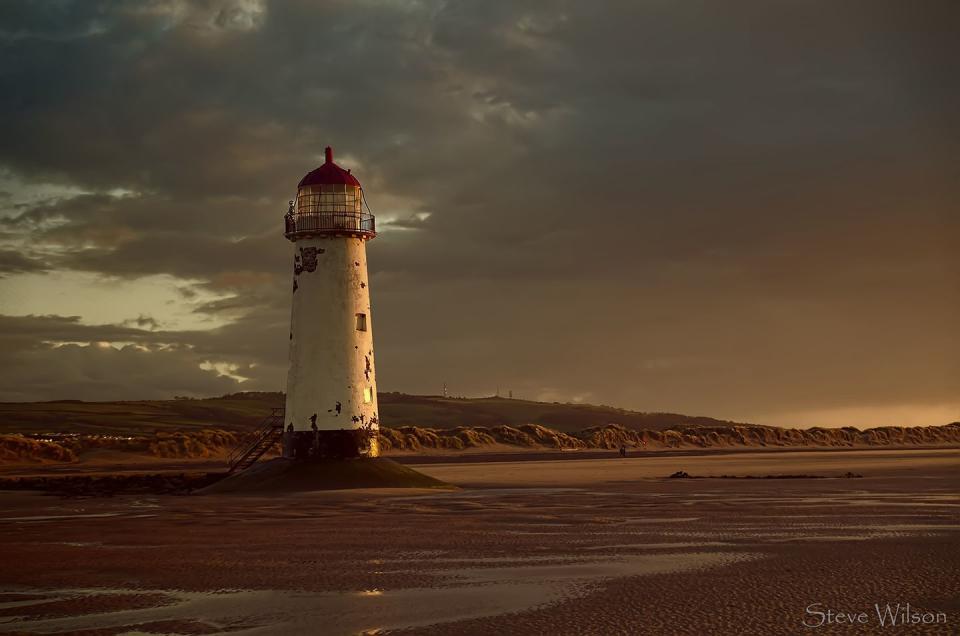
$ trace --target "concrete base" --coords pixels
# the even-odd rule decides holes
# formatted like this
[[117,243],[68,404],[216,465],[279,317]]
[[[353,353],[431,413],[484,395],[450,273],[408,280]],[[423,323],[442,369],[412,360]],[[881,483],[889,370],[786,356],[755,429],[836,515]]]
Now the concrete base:
[[247,470],[230,476],[199,491],[198,494],[236,494],[269,495],[313,491],[368,488],[456,488],[445,483],[386,458],[367,458],[300,461],[286,458],[277,458],[256,464]]
[[308,461],[326,461],[335,459],[372,458],[379,455],[375,430],[359,429],[343,429],[341,430],[304,431],[288,431],[283,434],[283,456],[287,458]]

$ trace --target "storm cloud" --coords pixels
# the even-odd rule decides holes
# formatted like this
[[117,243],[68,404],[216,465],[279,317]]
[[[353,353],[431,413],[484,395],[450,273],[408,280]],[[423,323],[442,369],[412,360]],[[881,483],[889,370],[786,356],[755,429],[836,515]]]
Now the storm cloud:
[[[283,388],[289,314],[290,246],[282,237],[282,215],[300,177],[320,162],[325,144],[360,178],[382,232],[369,247],[379,383],[386,390],[474,395],[511,391],[520,398],[593,402],[772,423],[821,425],[932,424],[960,417],[960,185],[960,85],[955,80],[957,3],[738,1],[730,2],[301,2],[160,0],[153,2],[8,2],[0,7],[0,306],[4,327],[0,399],[123,399]],[[93,312],[90,297],[133,284],[138,291]]]

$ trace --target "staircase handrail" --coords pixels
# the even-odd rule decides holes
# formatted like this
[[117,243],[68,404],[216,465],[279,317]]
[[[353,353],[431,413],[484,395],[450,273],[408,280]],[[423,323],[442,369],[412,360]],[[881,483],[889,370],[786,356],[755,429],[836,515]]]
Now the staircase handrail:
[[277,429],[283,429],[284,407],[278,408],[273,408],[271,415],[265,417],[256,431],[253,441],[248,444],[238,444],[231,452],[228,456],[228,464],[231,471],[251,453],[255,451],[260,444]]

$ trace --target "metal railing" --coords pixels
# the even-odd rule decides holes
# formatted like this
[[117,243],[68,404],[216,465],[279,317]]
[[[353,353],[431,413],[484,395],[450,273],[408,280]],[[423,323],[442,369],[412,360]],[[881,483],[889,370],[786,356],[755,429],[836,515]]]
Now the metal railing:
[[310,234],[342,234],[366,236],[371,238],[376,235],[375,218],[372,214],[351,212],[318,212],[320,213],[294,214],[286,214],[285,219],[285,237],[290,238]]
[[252,437],[252,441],[248,438],[247,442],[238,444],[228,456],[229,472],[233,472],[250,458],[254,461],[264,454],[282,434],[283,429],[285,408],[273,408],[271,414],[263,419]]

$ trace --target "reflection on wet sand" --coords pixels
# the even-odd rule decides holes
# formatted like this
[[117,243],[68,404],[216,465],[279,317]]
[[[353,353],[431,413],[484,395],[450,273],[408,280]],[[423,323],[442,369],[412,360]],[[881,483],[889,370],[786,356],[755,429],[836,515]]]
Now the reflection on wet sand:
[[[324,625],[326,633],[344,634],[413,627],[438,623],[521,611],[579,595],[588,590],[591,582],[606,578],[636,576],[685,571],[722,565],[759,556],[745,553],[684,553],[628,556],[614,560],[576,561],[546,565],[534,563],[542,559],[510,559],[516,564],[509,567],[476,567],[442,571],[452,582],[446,587],[387,590],[376,589],[336,593],[315,593],[288,591],[224,590],[207,593],[172,591],[152,591],[165,602],[157,607],[130,609],[57,619],[32,619],[38,601],[11,601],[0,604],[0,610],[8,615],[0,620],[0,626],[16,625],[17,629],[41,632],[111,628],[171,621],[201,622],[221,628],[256,628],[257,633],[282,633],[309,631],[311,626]],[[121,590],[76,589],[49,591],[39,606],[60,600],[86,597],[140,595],[141,591]],[[473,562],[491,562],[491,559],[477,559]]]

